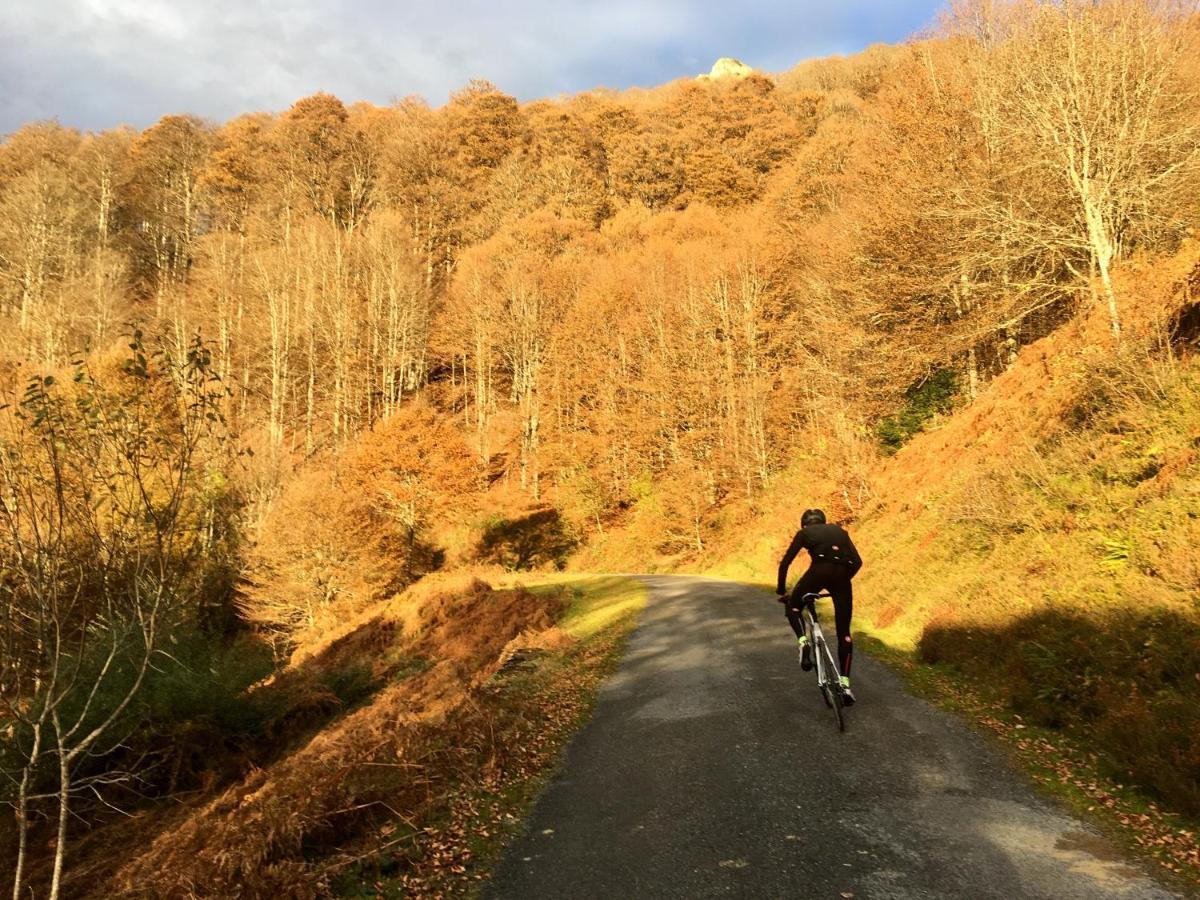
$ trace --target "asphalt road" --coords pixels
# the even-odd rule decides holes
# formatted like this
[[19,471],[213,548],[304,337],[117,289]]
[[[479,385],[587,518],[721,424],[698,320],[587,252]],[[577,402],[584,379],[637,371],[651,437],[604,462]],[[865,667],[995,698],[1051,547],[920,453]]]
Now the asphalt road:
[[569,746],[562,768],[534,809],[527,833],[512,846],[484,895],[493,898],[617,898],[792,897],[905,900],[909,898],[1163,898],[1175,896],[1128,863],[1096,832],[1037,796],[993,749],[956,719],[905,693],[896,676],[860,652],[855,657],[854,686],[859,703],[848,712],[848,731],[839,735],[809,673],[801,674],[781,606],[761,591],[730,583],[689,577],[644,576],[652,594],[618,671],[601,690],[594,717]]

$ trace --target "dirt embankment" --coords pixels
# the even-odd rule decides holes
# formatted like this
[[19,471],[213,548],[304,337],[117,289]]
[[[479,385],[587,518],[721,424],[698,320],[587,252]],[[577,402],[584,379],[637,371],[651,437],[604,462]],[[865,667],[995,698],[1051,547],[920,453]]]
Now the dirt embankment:
[[331,854],[383,819],[416,822],[436,804],[459,768],[477,770],[489,761],[487,718],[474,701],[478,691],[516,647],[561,643],[566,639],[555,626],[564,605],[558,595],[517,590],[494,590],[482,581],[459,585],[447,583],[385,604],[345,627],[344,634],[294,663],[292,672],[309,666],[341,670],[349,663],[365,664],[391,676],[389,681],[363,703],[272,764],[226,787],[219,795],[147,824],[160,830],[149,846],[132,853],[109,880],[94,886],[91,896],[160,897],[317,896],[327,892]]

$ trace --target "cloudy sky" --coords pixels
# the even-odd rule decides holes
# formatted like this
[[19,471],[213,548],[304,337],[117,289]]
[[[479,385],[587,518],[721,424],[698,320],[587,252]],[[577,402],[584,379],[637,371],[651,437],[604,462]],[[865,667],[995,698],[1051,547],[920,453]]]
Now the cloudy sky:
[[362,99],[378,103],[417,93],[436,106],[472,77],[486,78],[523,100],[605,86],[616,88],[656,84],[707,70],[719,56],[733,56],[766,71],[781,71],[806,58],[855,51],[875,42],[897,42],[930,23],[940,3],[925,0],[558,0],[269,0],[0,0],[0,135],[32,120],[51,118],[88,130],[126,123],[143,128],[168,112],[190,112],[222,121],[241,112],[284,109],[298,98],[324,89],[349,102]]

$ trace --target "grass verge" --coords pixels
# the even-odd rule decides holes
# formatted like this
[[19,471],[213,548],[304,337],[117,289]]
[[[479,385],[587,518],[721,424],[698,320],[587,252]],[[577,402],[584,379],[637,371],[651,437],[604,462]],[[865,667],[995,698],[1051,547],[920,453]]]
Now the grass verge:
[[1104,774],[1099,754],[1085,749],[1062,732],[1027,722],[988,688],[948,664],[925,664],[914,651],[896,648],[872,636],[860,634],[855,639],[859,647],[897,672],[913,694],[962,717],[970,724],[993,739],[1035,786],[1102,830],[1134,856],[1153,861],[1167,871],[1176,885],[1191,894],[1200,888],[1200,821],[1165,809],[1132,786],[1119,783]]
[[599,687],[619,664],[625,641],[647,596],[644,586],[635,580],[616,577],[553,577],[540,584],[524,585],[530,592],[568,592],[568,605],[558,626],[575,640],[564,650],[542,652],[520,659],[493,678],[477,696],[481,714],[490,721],[492,746],[504,749],[480,769],[448,774],[449,784],[437,809],[420,822],[398,816],[384,823],[344,867],[332,885],[339,897],[467,897],[477,895],[509,843],[523,830],[525,818],[556,769],[568,741],[590,717]]

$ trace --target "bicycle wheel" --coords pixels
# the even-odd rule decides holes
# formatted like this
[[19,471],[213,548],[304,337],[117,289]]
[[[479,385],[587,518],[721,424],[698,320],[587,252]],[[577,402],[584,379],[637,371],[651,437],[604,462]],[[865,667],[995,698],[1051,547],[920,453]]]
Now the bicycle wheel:
[[831,671],[828,661],[829,657],[824,640],[814,641],[813,654],[818,672],[818,686],[827,708],[833,708],[834,702],[832,696],[833,692],[830,685]]
[[824,646],[826,665],[830,667],[829,671],[833,673],[831,681],[827,689],[832,698],[830,705],[834,711],[839,731],[845,732],[845,725],[843,691],[839,675],[840,671],[833,659],[828,647]]

